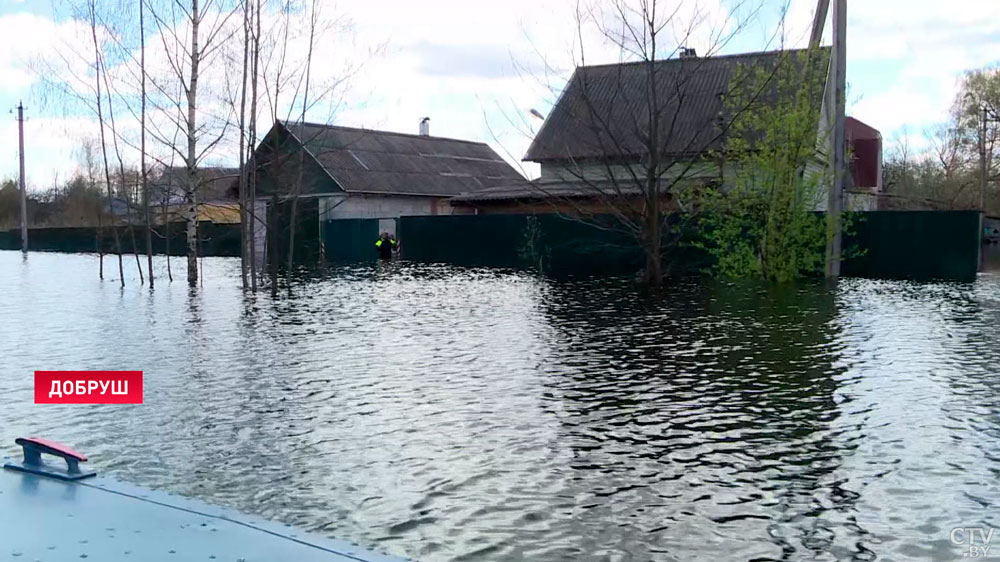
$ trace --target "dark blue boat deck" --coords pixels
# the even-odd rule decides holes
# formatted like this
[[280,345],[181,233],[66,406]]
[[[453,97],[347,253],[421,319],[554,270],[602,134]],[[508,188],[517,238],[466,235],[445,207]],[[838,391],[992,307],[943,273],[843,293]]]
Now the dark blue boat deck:
[[8,470],[0,470],[0,560],[56,562],[107,561],[156,561],[183,562],[205,560],[254,562],[258,561],[335,562],[347,561],[398,562],[403,559],[373,553],[351,543],[330,539],[198,501],[133,486],[110,479],[97,477],[75,482],[69,482]]

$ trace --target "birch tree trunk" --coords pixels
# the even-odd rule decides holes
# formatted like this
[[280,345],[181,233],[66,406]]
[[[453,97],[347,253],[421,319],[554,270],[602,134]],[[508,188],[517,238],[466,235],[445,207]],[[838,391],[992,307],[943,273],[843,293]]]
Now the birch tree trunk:
[[150,211],[148,172],[146,165],[146,104],[147,100],[146,91],[145,38],[144,0],[139,0],[140,49],[141,97],[141,115],[140,119],[141,137],[140,145],[141,157],[140,167],[142,186],[142,200],[145,226],[147,265],[147,272],[151,289],[154,285],[152,250],[152,229]]
[[199,27],[201,20],[198,0],[191,0],[191,37],[190,60],[190,78],[187,90],[187,120],[186,124],[187,144],[186,166],[187,170],[187,184],[185,192],[187,257],[187,279],[190,286],[197,286],[199,273],[197,257],[198,253],[197,226],[198,220],[197,199],[198,189],[197,164],[197,128],[196,115],[200,57],[199,44]]

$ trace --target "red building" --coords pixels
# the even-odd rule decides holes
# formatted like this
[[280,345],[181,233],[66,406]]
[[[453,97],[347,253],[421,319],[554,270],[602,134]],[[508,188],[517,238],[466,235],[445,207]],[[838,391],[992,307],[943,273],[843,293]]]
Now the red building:
[[852,182],[850,188],[857,191],[864,189],[876,194],[882,190],[882,137],[878,130],[852,117],[846,117],[845,123],[848,152],[850,156],[849,169]]

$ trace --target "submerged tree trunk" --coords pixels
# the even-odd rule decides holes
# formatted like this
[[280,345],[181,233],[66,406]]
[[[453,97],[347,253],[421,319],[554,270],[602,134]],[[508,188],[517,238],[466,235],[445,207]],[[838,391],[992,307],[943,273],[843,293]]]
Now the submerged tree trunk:
[[196,115],[200,57],[199,44],[199,29],[201,18],[198,0],[191,0],[191,38],[190,61],[191,65],[187,96],[187,153],[186,157],[187,175],[187,186],[185,195],[187,251],[187,279],[190,286],[198,286],[197,235],[198,212],[197,205],[198,180],[197,173],[197,130]]
[[278,270],[280,262],[280,254],[278,242],[278,229],[277,227],[280,223],[280,210],[277,196],[275,193],[271,198],[271,206],[268,213],[268,222],[266,249],[266,253],[269,254],[267,261],[270,276],[271,292],[273,296],[277,291]]
[[123,288],[125,284],[120,238],[114,219],[114,201],[112,184],[107,156],[107,152],[104,128],[102,91],[101,86],[101,65],[100,45],[97,38],[97,28],[95,0],[91,0],[88,5],[95,56],[96,90],[98,118],[99,122],[101,147],[104,167],[112,233],[118,262],[120,284]]
[[118,135],[114,113],[113,103],[110,85],[108,81],[106,69],[100,61],[103,69],[103,77],[107,92],[108,102],[108,114],[112,139],[112,143],[119,166],[119,184],[120,198],[126,203],[126,228],[131,239],[132,247],[141,284],[145,282],[138,254],[138,248],[132,222],[132,210],[134,195],[134,191],[128,189],[125,169],[118,141]]
[[103,227],[103,222],[102,213],[98,212],[98,227],[97,236],[99,259],[99,279],[104,280],[104,275],[103,260],[104,256]]
[[[96,235],[97,243],[97,251],[99,255],[99,279],[104,280],[104,274],[103,260],[104,256],[104,237],[103,212],[98,207],[97,218],[98,227]],[[96,179],[94,178],[93,171],[94,164],[92,154],[92,145],[84,145],[91,146],[91,148],[85,148],[87,161],[87,169],[89,185],[91,189],[96,189]]]
[[657,207],[652,207],[646,212],[645,237],[645,246],[646,263],[643,277],[646,284],[656,287],[663,284],[664,272],[662,264],[662,240],[661,217]]
[[144,284],[144,274],[143,274],[138,252],[138,246],[131,220],[131,209],[129,215],[130,218],[128,227],[129,235],[130,235],[133,249],[133,253],[135,257],[137,269],[140,277],[140,284]]
[[[295,248],[295,242],[298,218],[298,202],[301,191],[305,161],[304,151],[299,151],[300,158],[296,181],[292,195],[290,214],[290,227],[287,264],[288,272],[291,272],[294,264]],[[304,125],[307,111],[311,72],[311,66],[315,36],[316,16],[315,0],[311,4],[309,42],[307,53],[301,117],[300,122]]]
[[251,155],[248,159],[251,167],[248,179],[248,203],[250,207],[249,240],[251,261],[250,262],[250,273],[251,291],[256,293],[258,281],[256,235],[257,221],[258,221],[256,205],[256,181],[257,177],[256,162],[252,156],[257,137],[257,129],[258,73],[260,57],[260,39],[261,33],[260,0],[256,0],[253,14],[255,31],[253,45],[251,84],[251,101],[248,149]]
[[162,213],[161,213],[164,232],[164,251],[166,259],[167,272],[168,276],[168,281],[172,282],[171,255],[171,236],[170,227],[169,204],[169,192],[165,197],[162,206]]
[[[648,128],[648,159],[645,178],[646,206],[644,220],[644,235],[646,259],[645,282],[652,287],[660,287],[663,282],[662,253],[662,214],[659,189],[659,180],[661,169],[660,116],[661,109],[658,97],[657,63],[656,59],[657,37],[655,33],[650,33],[650,55],[645,63],[647,71],[647,99],[649,119]],[[650,6],[650,21],[656,21],[656,2]]]
[[248,287],[248,281],[249,265],[248,260],[252,259],[249,241],[249,221],[247,173],[246,114],[247,75],[248,67],[250,32],[250,2],[246,1],[244,5],[243,29],[244,33],[242,75],[240,97],[239,128],[240,139],[239,154],[239,170],[238,187],[239,191],[241,258],[241,276],[242,286],[245,291]]
[[142,185],[142,195],[146,240],[147,272],[150,283],[150,287],[154,287],[154,280],[152,250],[152,226],[150,212],[148,173],[146,165],[146,105],[147,101],[146,88],[145,46],[144,17],[144,0],[139,1],[140,47],[141,97],[141,158],[140,169]]

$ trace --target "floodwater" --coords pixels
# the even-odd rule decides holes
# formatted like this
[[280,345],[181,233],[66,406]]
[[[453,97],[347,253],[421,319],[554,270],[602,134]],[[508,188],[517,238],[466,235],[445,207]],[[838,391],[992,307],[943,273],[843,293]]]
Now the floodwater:
[[[953,527],[1000,527],[1000,273],[987,273],[971,284],[844,280],[835,288],[681,284],[663,298],[645,299],[628,280],[548,280],[522,273],[411,265],[331,270],[326,277],[299,280],[276,295],[242,296],[236,259],[206,259],[204,287],[187,289],[180,260],[174,260],[175,283],[161,277],[153,291],[141,286],[129,261],[127,287],[98,279],[96,256],[0,252],[0,452],[15,456],[14,437],[33,433],[65,442],[89,454],[95,469],[131,482],[196,497],[420,560],[855,560],[960,559],[969,544],[953,545]],[[142,369],[145,373],[145,404],[124,406],[33,405],[32,372],[37,369]]]

